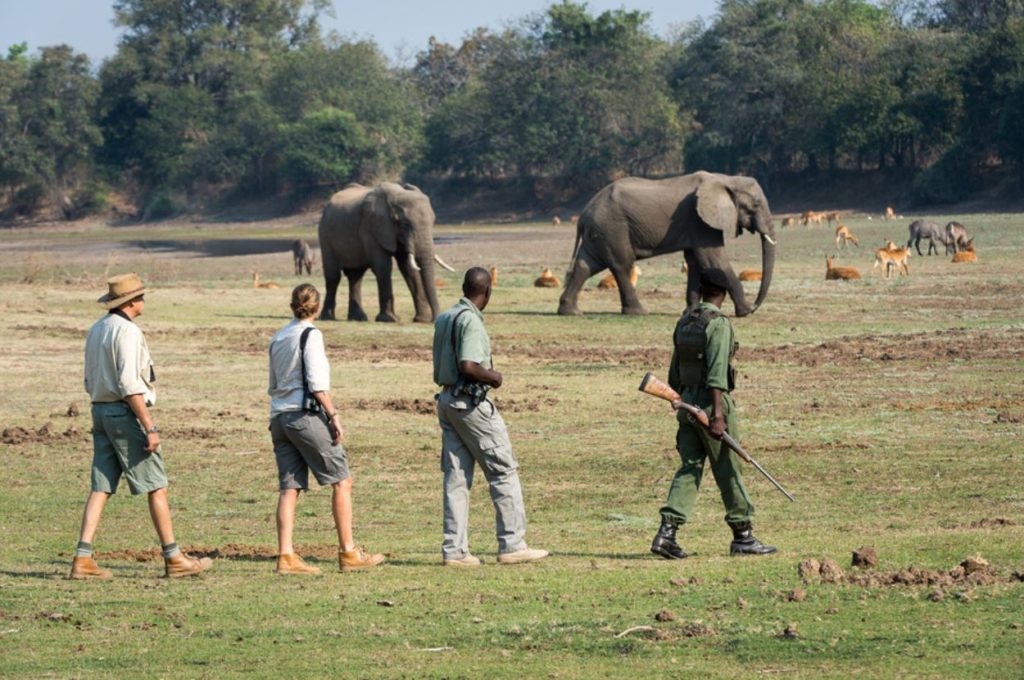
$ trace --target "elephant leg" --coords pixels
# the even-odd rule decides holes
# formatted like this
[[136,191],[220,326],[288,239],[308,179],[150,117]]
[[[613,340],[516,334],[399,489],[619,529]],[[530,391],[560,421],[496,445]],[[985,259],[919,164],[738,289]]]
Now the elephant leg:
[[361,282],[367,268],[347,268],[343,270],[348,282],[349,294],[349,299],[347,319],[351,321],[367,321],[368,317],[362,307],[361,302]]
[[628,315],[640,315],[645,314],[645,310],[639,300],[635,288],[630,280],[629,273],[632,267],[633,263],[626,265],[620,263],[610,268],[618,286],[621,306],[621,313]]
[[326,256],[324,259],[325,295],[320,315],[320,320],[336,320],[335,311],[337,289],[341,280],[341,269],[330,265]]
[[399,322],[398,318],[394,311],[394,303],[392,278],[392,260],[390,254],[380,257],[376,257],[372,265],[372,269],[377,282],[380,311],[374,320],[380,322]]
[[699,278],[701,265],[698,262],[696,257],[691,250],[684,250],[684,257],[687,267],[687,281],[685,297],[686,301],[686,309],[692,309],[697,307],[701,300]]
[[412,269],[409,263],[409,257],[397,259],[399,270],[412,296],[414,304],[415,310],[414,322],[428,322],[433,321],[433,311],[430,307],[426,299],[419,277],[421,273]]
[[577,315],[582,314],[577,304],[578,296],[587,279],[600,272],[605,268],[581,248],[574,263],[573,269],[567,277],[565,288],[560,298],[558,311],[558,315]]

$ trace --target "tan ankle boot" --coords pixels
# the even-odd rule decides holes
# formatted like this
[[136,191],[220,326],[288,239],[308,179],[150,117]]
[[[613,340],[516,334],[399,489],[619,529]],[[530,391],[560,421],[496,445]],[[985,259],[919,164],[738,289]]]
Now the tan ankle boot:
[[171,558],[165,558],[165,575],[169,578],[176,578],[198,574],[209,568],[212,564],[212,559],[208,557],[198,558],[194,558],[183,553],[181,553],[176,556]]
[[112,577],[112,572],[108,570],[100,568],[91,556],[87,557],[74,557],[69,579],[108,579]]
[[343,551],[339,550],[338,557],[340,571],[345,571],[369,568],[376,566],[383,562],[386,557],[382,554],[368,554],[361,548],[357,547],[349,551]]
[[308,565],[295,553],[278,555],[276,573],[281,575],[294,574],[308,574],[313,575],[320,574],[321,570],[317,567]]

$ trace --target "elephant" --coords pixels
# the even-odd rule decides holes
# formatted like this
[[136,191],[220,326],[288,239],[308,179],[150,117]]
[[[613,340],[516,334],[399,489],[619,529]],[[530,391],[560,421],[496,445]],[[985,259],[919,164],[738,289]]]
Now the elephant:
[[[758,182],[752,178],[701,172],[658,180],[627,177],[616,181],[600,190],[588,203],[579,217],[571,266],[557,312],[563,315],[581,314],[577,304],[578,295],[587,278],[609,268],[617,282],[622,314],[643,314],[644,310],[629,277],[632,266],[638,260],[682,250],[687,268],[686,308],[694,308],[700,301],[699,282],[702,271],[709,268],[719,268],[725,271],[730,283],[729,293],[737,316],[748,315],[760,306],[766,297],[771,282],[775,257],[774,227],[767,200]],[[733,229],[737,237],[745,229],[762,237],[762,280],[753,306],[746,301],[741,282],[730,265],[724,247],[725,232]]]
[[937,241],[945,246],[948,254],[949,247],[949,243],[942,229],[934,222],[923,220],[916,220],[908,226],[909,233],[909,237],[906,248],[910,248],[912,244],[916,249],[919,256],[923,256],[919,244],[921,240],[927,239],[929,242],[928,251],[928,255],[931,255],[933,250],[938,255],[938,249],[935,243]]
[[454,272],[434,251],[432,230],[436,218],[429,199],[419,188],[409,184],[383,183],[372,188],[353,183],[331,196],[322,213],[318,229],[326,291],[320,319],[335,320],[336,293],[343,272],[349,283],[348,320],[367,321],[367,316],[361,305],[361,280],[367,269],[371,269],[377,281],[380,310],[375,320],[381,322],[396,322],[392,282],[392,257],[395,261],[413,297],[416,322],[432,322],[439,312],[434,273],[434,262]]
[[971,239],[969,237],[966,228],[960,222],[952,221],[945,226],[946,244],[946,253],[947,256],[951,248],[954,254],[964,250]]

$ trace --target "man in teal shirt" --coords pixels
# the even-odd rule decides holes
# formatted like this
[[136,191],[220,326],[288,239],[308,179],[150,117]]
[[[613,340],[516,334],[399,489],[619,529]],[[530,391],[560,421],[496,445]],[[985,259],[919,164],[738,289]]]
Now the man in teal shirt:
[[776,552],[774,547],[764,545],[752,535],[751,520],[755,510],[743,485],[738,456],[719,441],[725,431],[739,441],[738,422],[730,393],[733,387],[731,359],[738,347],[732,325],[720,312],[729,284],[728,276],[720,269],[712,268],[703,271],[700,278],[702,301],[699,306],[684,313],[677,325],[674,335],[674,349],[669,371],[669,385],[681,395],[683,401],[701,407],[710,415],[710,432],[689,421],[685,411],[680,411],[676,446],[683,462],[671,483],[667,501],[661,509],[661,525],[651,545],[651,552],[667,559],[683,559],[688,555],[676,542],[677,527],[689,521],[701,482],[705,461],[709,459],[711,469],[726,509],[725,519],[734,535],[730,548],[731,555],[760,555]]
[[487,481],[496,513],[496,531],[499,551],[498,563],[509,564],[533,561],[547,556],[547,551],[529,548],[525,542],[526,518],[516,462],[505,424],[495,405],[486,396],[487,390],[501,387],[503,376],[493,369],[489,336],[484,326],[482,313],[491,298],[491,281],[489,271],[476,266],[466,272],[463,284],[463,299],[436,319],[433,343],[434,382],[442,388],[437,397],[437,412],[442,434],[441,468],[443,472],[444,526],[442,557],[444,566],[471,567],[480,566],[480,560],[470,553],[468,543],[469,492],[472,485],[475,464],[479,464]]

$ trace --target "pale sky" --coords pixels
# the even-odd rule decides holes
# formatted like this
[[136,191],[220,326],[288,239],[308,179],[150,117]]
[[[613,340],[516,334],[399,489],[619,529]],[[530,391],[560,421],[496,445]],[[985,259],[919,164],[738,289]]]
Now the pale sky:
[[[497,30],[527,15],[544,10],[552,4],[552,0],[521,0],[517,2],[496,2],[489,0],[379,0],[378,2],[333,0],[335,17],[321,17],[325,32],[334,30],[348,37],[374,40],[388,57],[404,63],[425,47],[431,35],[444,42],[459,44],[463,36],[480,26]],[[119,34],[113,26],[112,0],[0,0],[0,53],[5,55],[10,45],[27,41],[31,55],[41,47],[65,43],[89,55],[95,68],[105,58],[115,53]],[[679,25],[700,16],[710,18],[717,12],[718,0],[590,0],[586,6],[595,15],[610,9],[642,10],[651,13],[650,25],[656,34],[667,36]]]

